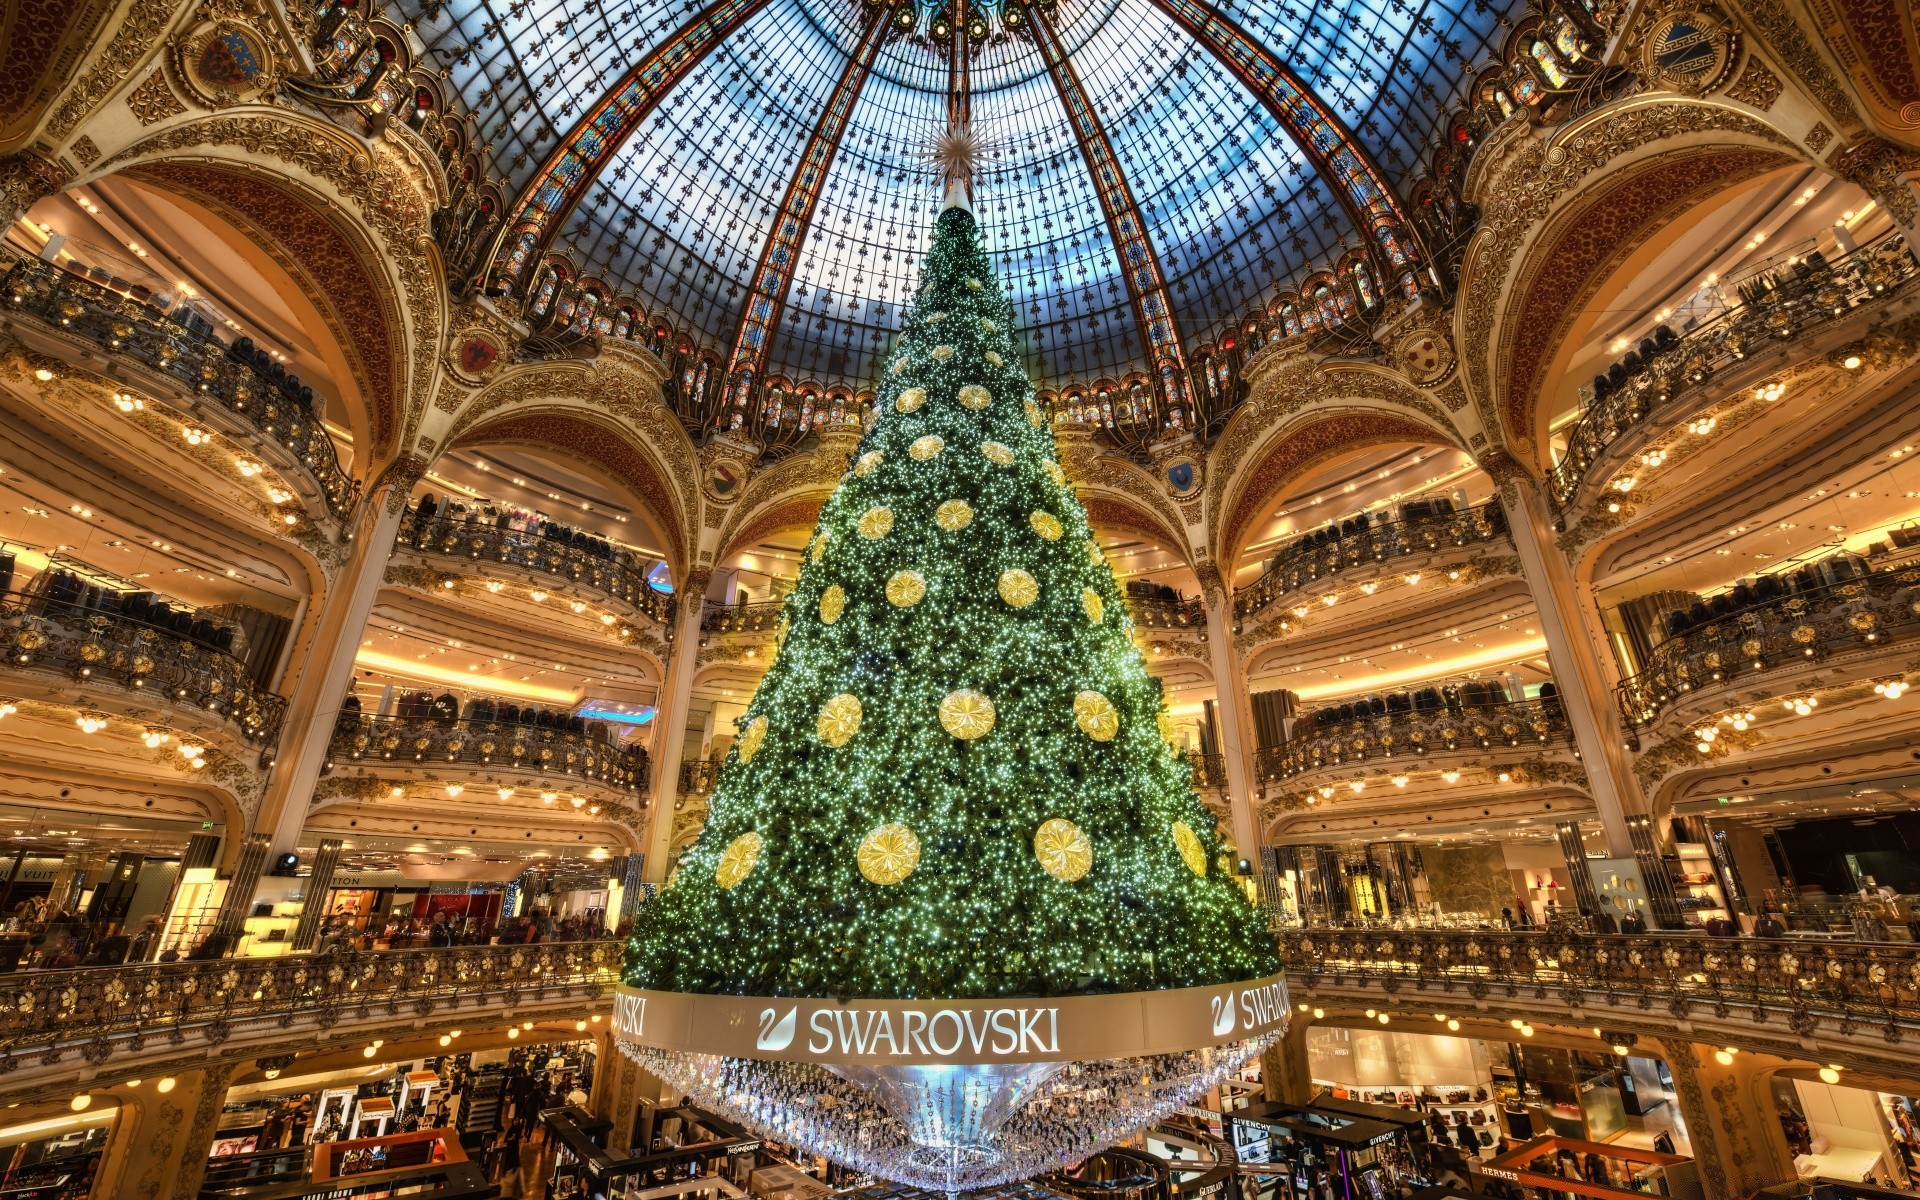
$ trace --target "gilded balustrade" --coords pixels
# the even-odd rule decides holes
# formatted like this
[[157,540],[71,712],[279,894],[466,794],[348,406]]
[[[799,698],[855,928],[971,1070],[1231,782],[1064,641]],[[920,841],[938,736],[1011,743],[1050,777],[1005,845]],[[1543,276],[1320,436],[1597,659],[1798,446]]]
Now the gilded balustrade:
[[656,591],[647,581],[648,565],[621,558],[608,558],[568,541],[532,532],[508,529],[476,520],[440,515],[422,520],[413,516],[402,526],[396,541],[401,548],[517,567],[549,575],[562,582],[584,585],[612,598],[663,627],[670,622],[674,604],[673,597]]
[[285,394],[280,385],[249,363],[237,358],[209,334],[188,328],[144,299],[87,280],[37,259],[13,258],[0,282],[0,316],[37,322],[60,334],[84,338],[109,355],[129,359],[170,379],[186,393],[216,402],[284,449],[309,474],[333,517],[345,520],[359,498],[361,486],[342,469],[335,446],[320,421],[305,404]]
[[97,1066],[117,1052],[140,1052],[151,1039],[179,1046],[193,1030],[197,1042],[222,1043],[244,1022],[267,1027],[312,1021],[322,1028],[408,1013],[424,1017],[441,1008],[503,1006],[577,996],[596,997],[616,983],[621,953],[617,940],[588,941],[209,960],[14,973],[0,977],[0,1077],[18,1069],[17,1057],[34,1052],[40,1065],[50,1065],[76,1046],[82,1059]]
[[1390,762],[1402,763],[1440,752],[1531,747],[1572,746],[1572,733],[1563,706],[1554,698],[1521,701],[1362,716],[1314,728],[1311,713],[1297,721],[1295,736],[1284,745],[1261,748],[1256,755],[1256,774],[1262,783],[1277,782],[1327,767]]
[[646,787],[649,759],[645,748],[622,746],[603,732],[580,733],[511,721],[408,719],[396,716],[345,714],[336,725],[329,751],[332,766],[343,762],[414,764],[456,763],[516,769],[597,782],[635,793]]
[[1496,500],[1466,509],[1372,524],[1350,533],[1339,534],[1314,547],[1297,542],[1282,550],[1258,579],[1235,593],[1234,604],[1236,617],[1250,617],[1294,593],[1354,569],[1417,555],[1426,555],[1460,547],[1484,544],[1506,538],[1508,529],[1505,514]]

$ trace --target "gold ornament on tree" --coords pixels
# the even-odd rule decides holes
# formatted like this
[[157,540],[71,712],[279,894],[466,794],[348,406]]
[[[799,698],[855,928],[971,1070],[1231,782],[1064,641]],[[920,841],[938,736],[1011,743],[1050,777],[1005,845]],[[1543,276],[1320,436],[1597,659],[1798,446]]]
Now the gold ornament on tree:
[[1052,514],[1044,511],[1036,510],[1030,514],[1030,524],[1037,535],[1047,541],[1056,541],[1062,536],[1063,528],[1059,520]]
[[846,600],[845,591],[841,585],[835,584],[830,586],[822,593],[819,605],[819,618],[824,624],[831,625],[835,623],[843,612]]
[[942,725],[951,735],[962,740],[975,740],[992,731],[995,726],[997,715],[990,698],[983,693],[970,689],[960,689],[948,694],[940,703],[939,714]]
[[1176,731],[1174,722],[1170,713],[1162,708],[1156,715],[1156,724],[1162,739],[1170,745],[1174,744]]
[[754,718],[742,733],[738,743],[738,752],[740,763],[750,763],[764,741],[768,726],[767,716],[762,715]]
[[987,389],[976,384],[962,386],[958,394],[958,400],[961,405],[971,410],[981,410],[987,408],[992,402],[992,395]]
[[1060,818],[1052,818],[1043,823],[1036,832],[1033,841],[1034,853],[1042,868],[1053,878],[1070,883],[1083,878],[1090,870],[1092,863],[1091,843],[1087,833],[1073,822]]
[[857,522],[858,533],[870,540],[876,540],[886,537],[892,530],[894,517],[890,509],[883,506],[876,506],[866,511]]
[[982,281],[974,277],[967,277],[964,282],[967,288],[972,291],[981,291],[984,287]]
[[829,746],[837,748],[845,745],[857,732],[860,727],[863,713],[862,706],[858,698],[850,693],[841,693],[831,698],[821,709],[817,719],[817,733],[820,739]]
[[1001,599],[1012,608],[1025,608],[1037,599],[1039,592],[1037,581],[1029,572],[1018,568],[1012,568],[1005,571],[999,576],[997,587]]
[[1099,545],[1095,539],[1089,538],[1086,543],[1090,562],[1097,567],[1105,565],[1104,555]]
[[951,499],[942,503],[936,510],[936,522],[940,528],[951,531],[955,531],[965,528],[971,521],[974,514],[971,505],[961,499]]
[[811,554],[812,561],[816,563],[820,562],[824,556],[828,540],[828,531],[822,529],[817,532],[812,545]]
[[915,606],[926,595],[927,587],[923,574],[913,570],[902,570],[894,573],[889,579],[885,589],[887,598],[894,606],[903,608]]
[[1082,593],[1083,608],[1090,623],[1098,625],[1102,622],[1104,614],[1104,602],[1098,593],[1092,588],[1085,588]]
[[1181,857],[1189,869],[1197,876],[1205,877],[1208,865],[1203,845],[1193,830],[1184,822],[1174,821],[1171,826],[1173,840]]
[[738,836],[729,843],[716,866],[715,879],[718,886],[724,890],[733,888],[746,879],[756,865],[763,845],[762,837],[756,832],[748,832]]
[[1066,482],[1066,477],[1063,470],[1057,462],[1052,460],[1045,460],[1043,467],[1050,479],[1058,486],[1064,486]]
[[920,387],[912,387],[901,392],[897,398],[895,404],[896,411],[902,413],[910,413],[915,411],[923,405],[927,395],[925,389]]
[[863,876],[873,884],[885,886],[895,884],[907,878],[916,868],[921,853],[918,836],[906,825],[899,823],[887,823],[874,828],[862,840],[856,852],[857,863]]
[[870,474],[884,461],[884,455],[882,451],[874,450],[861,454],[854,467],[854,473],[859,476],[865,476]]
[[937,456],[944,450],[945,442],[940,436],[929,434],[917,439],[909,445],[909,456],[917,461],[927,461]]
[[935,347],[931,352],[932,358],[938,362],[945,362],[951,359],[955,352],[954,347],[950,345],[941,345]]
[[999,466],[1011,465],[1014,460],[1014,454],[1010,447],[996,441],[988,441],[982,443],[980,448],[983,455],[990,463]]
[[1029,423],[1035,427],[1042,427],[1045,422],[1045,417],[1043,412],[1035,401],[1029,399],[1024,402],[1024,409]]
[[1119,715],[1112,703],[1101,693],[1091,690],[1084,690],[1078,693],[1073,703],[1076,723],[1080,730],[1093,740],[1099,742],[1110,742],[1117,734],[1119,726]]
[[983,356],[987,362],[996,367],[1000,367],[1004,366],[1004,358],[994,350],[987,350]]

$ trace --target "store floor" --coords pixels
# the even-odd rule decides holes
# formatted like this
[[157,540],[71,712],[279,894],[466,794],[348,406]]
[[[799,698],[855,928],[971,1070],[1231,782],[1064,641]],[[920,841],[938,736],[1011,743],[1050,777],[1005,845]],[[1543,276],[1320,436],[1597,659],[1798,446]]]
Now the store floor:
[[1653,1151],[1656,1137],[1663,1132],[1671,1136],[1676,1154],[1691,1156],[1690,1139],[1677,1101],[1670,1094],[1667,1101],[1642,1116],[1628,1116],[1625,1130],[1609,1140],[1612,1144]]

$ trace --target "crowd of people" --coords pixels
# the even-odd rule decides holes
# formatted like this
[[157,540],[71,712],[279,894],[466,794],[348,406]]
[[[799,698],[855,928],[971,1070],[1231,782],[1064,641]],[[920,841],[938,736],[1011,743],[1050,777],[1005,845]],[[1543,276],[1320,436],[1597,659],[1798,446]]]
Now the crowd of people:
[[[382,921],[369,921],[363,925],[349,911],[330,914],[324,921],[315,946],[317,953],[363,952],[379,948],[389,949],[528,944],[590,940],[606,936],[603,911],[593,910],[556,917],[541,908],[527,914],[507,918],[495,924],[471,915],[454,916],[443,910],[427,917],[393,915]],[[626,927],[623,923],[618,936],[624,936]]]

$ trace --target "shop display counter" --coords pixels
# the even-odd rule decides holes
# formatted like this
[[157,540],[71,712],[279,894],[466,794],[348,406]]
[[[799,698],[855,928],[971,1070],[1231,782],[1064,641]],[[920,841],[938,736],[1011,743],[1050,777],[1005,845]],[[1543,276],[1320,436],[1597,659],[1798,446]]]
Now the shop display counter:
[[1144,1152],[1124,1147],[1113,1147],[1089,1157],[1073,1167],[1044,1177],[1044,1184],[1053,1191],[1078,1200],[1169,1200],[1167,1167],[1164,1161]]
[[1545,1135],[1533,1139],[1489,1161],[1471,1164],[1473,1173],[1479,1178],[1600,1200],[1635,1200],[1648,1194],[1671,1196],[1681,1200],[1699,1200],[1701,1194],[1692,1158],[1612,1144]]
[[312,1156],[297,1178],[278,1182],[257,1179],[217,1179],[210,1173],[200,1192],[201,1200],[376,1200],[397,1196],[430,1196],[437,1200],[490,1200],[498,1191],[465,1153],[452,1130],[432,1129],[377,1138],[329,1142],[280,1154],[306,1153]]
[[672,1137],[656,1136],[659,1147],[618,1151],[606,1146],[611,1124],[573,1106],[543,1111],[540,1117],[556,1150],[548,1186],[548,1196],[603,1195],[611,1199],[643,1195],[690,1194],[704,1189],[685,1185],[692,1181],[710,1181],[714,1194],[743,1195],[758,1164],[763,1142],[740,1127],[693,1106],[662,1110],[654,1115],[654,1129],[676,1129]]
[[1227,1133],[1242,1167],[1258,1181],[1241,1183],[1250,1200],[1388,1200],[1403,1182],[1421,1184],[1414,1131],[1401,1121],[1390,1123],[1317,1108],[1266,1101],[1225,1117]]

